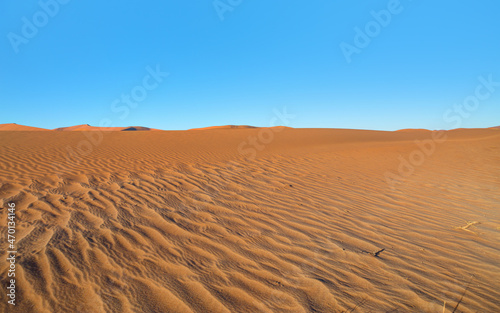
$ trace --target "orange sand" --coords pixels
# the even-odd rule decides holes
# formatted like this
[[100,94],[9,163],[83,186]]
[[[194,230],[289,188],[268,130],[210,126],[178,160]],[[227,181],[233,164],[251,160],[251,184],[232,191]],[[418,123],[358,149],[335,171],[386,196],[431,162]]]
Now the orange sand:
[[[67,131],[0,131],[0,205],[3,209],[0,221],[0,275],[3,287],[7,284],[6,239],[7,203],[14,201],[17,207],[17,306],[7,306],[6,289],[0,293],[0,312],[404,312],[444,312],[452,312],[469,282],[469,287],[456,312],[498,312],[500,308],[500,135],[499,129],[465,129],[446,132],[447,140],[436,144],[429,154],[421,154],[415,140],[427,140],[440,133],[416,131],[390,132],[326,129],[221,128],[209,131],[105,132]],[[413,174],[406,176],[397,169],[403,160],[424,155],[423,164],[413,166]],[[398,184],[386,179],[397,175],[402,179]]]

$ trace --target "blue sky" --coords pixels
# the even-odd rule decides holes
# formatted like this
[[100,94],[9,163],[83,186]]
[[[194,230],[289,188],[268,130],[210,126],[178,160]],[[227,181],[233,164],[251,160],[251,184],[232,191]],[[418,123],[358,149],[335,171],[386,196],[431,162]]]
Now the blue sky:
[[[115,126],[138,125],[164,129],[184,129],[214,125],[237,124],[268,126],[276,111],[284,108],[295,117],[287,125],[295,127],[314,127],[392,130],[403,128],[448,129],[458,127],[487,127],[500,125],[500,85],[500,50],[500,2],[495,0],[471,1],[390,0],[365,2],[321,0],[314,1],[254,0],[140,1],[6,0],[0,3],[0,123],[15,123],[47,128],[84,124],[98,125],[104,120]],[[155,81],[149,72],[157,70],[168,74]],[[479,77],[493,81],[488,88],[482,86]],[[351,47],[357,52],[345,54],[342,47]],[[128,95],[133,95],[129,103],[122,100]],[[481,96],[479,100],[475,92],[479,87]],[[459,110],[464,101],[470,102]]]

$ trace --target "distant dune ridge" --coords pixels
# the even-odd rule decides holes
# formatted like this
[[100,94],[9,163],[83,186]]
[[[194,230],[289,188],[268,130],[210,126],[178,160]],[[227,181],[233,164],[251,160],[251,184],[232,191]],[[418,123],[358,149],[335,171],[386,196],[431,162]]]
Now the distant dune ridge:
[[79,125],[68,127],[64,127],[53,129],[56,131],[157,131],[157,129],[153,129],[146,127],[139,126],[119,127],[99,127],[91,126],[88,124],[82,124],[84,125]]
[[425,129],[414,129],[408,128],[410,129],[401,129],[396,131],[403,132],[428,132],[431,130]]
[[[26,127],[3,124],[0,133],[0,206],[5,209],[10,202],[16,203],[16,288],[17,302],[15,307],[7,305],[7,289],[0,293],[0,312],[90,312],[95,313],[130,312],[210,312],[298,312],[444,312],[451,313],[458,304],[457,312],[498,312],[500,295],[500,134],[497,129],[463,129],[443,132],[411,130],[393,132],[337,129],[250,128],[217,128],[213,131],[150,131],[141,127],[125,127],[102,134],[103,140],[94,140],[96,128],[84,124],[59,131],[17,131]],[[9,265],[3,238],[0,253],[0,278],[2,286],[7,286]],[[7,209],[0,210],[0,237],[7,238]],[[402,180],[396,183],[386,178],[396,176]]]
[[[92,126],[88,124],[83,124],[79,125],[65,127],[60,127],[52,130],[57,131],[160,131],[160,129],[156,129],[140,126],[114,127],[102,127]],[[10,123],[6,124],[0,124],[0,131],[49,131],[49,129],[40,128],[34,127],[29,126],[19,125],[15,123]],[[202,130],[225,129],[248,129],[263,128],[259,127],[247,125],[223,125],[221,126],[216,126],[188,129],[191,130]],[[432,130],[424,129],[406,128],[408,129],[402,129],[396,131],[398,132],[429,132]],[[275,126],[269,128],[276,128],[280,129],[291,128],[286,126]],[[500,125],[496,127],[492,127],[489,129],[500,129]]]
[[6,124],[0,124],[0,131],[49,131],[46,129],[40,128],[27,126],[21,125],[19,125],[15,123],[10,123]]
[[103,131],[107,130],[108,131],[119,131],[123,129],[122,127],[97,127],[91,126],[88,124],[81,124],[83,125],[78,125],[67,127],[62,127],[54,129],[54,131],[94,131],[98,130]]
[[189,129],[192,130],[203,130],[220,129],[241,129],[258,128],[254,126],[244,125],[224,125],[222,126],[213,126],[209,127],[197,128]]
[[[88,124],[83,124],[79,125],[65,127],[60,127],[52,130],[57,131],[159,131],[159,129],[155,129],[141,126],[113,127],[100,127],[92,126]],[[7,131],[49,131],[49,129],[38,128],[34,127],[20,125],[13,123],[8,124],[0,124],[0,131],[4,130]],[[217,126],[201,128],[194,128],[189,130],[200,130],[223,129],[242,129],[257,128],[259,127],[244,125],[225,125],[223,126]],[[284,126],[275,126],[279,128],[284,128]]]

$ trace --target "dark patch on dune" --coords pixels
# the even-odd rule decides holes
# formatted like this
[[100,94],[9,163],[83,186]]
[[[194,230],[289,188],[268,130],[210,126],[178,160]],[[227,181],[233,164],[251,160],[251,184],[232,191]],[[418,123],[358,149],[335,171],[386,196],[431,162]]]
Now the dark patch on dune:
[[194,128],[189,130],[205,130],[224,129],[247,129],[258,128],[258,127],[247,125],[225,125],[221,126],[214,126],[199,128]]
[[131,126],[133,127],[128,127],[122,130],[123,131],[147,131],[151,130],[150,128],[146,127],[136,126],[138,127],[134,126]]

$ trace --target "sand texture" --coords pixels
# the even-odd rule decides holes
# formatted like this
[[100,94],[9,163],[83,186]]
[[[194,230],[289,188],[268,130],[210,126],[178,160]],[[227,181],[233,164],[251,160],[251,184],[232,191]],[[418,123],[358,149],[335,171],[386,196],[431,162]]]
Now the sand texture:
[[[48,313],[161,312],[444,312],[452,312],[467,288],[456,312],[500,312],[500,129],[464,129],[445,132],[446,139],[421,149],[415,140],[428,142],[436,132],[417,130],[386,132],[330,129],[248,128],[223,127],[202,131],[95,131],[82,125],[69,131],[19,131],[7,128],[0,132],[0,275],[3,290],[0,294],[0,312]],[[6,208],[9,202],[15,202],[17,210],[17,306],[7,305]],[[413,157],[410,169],[400,163]]]

